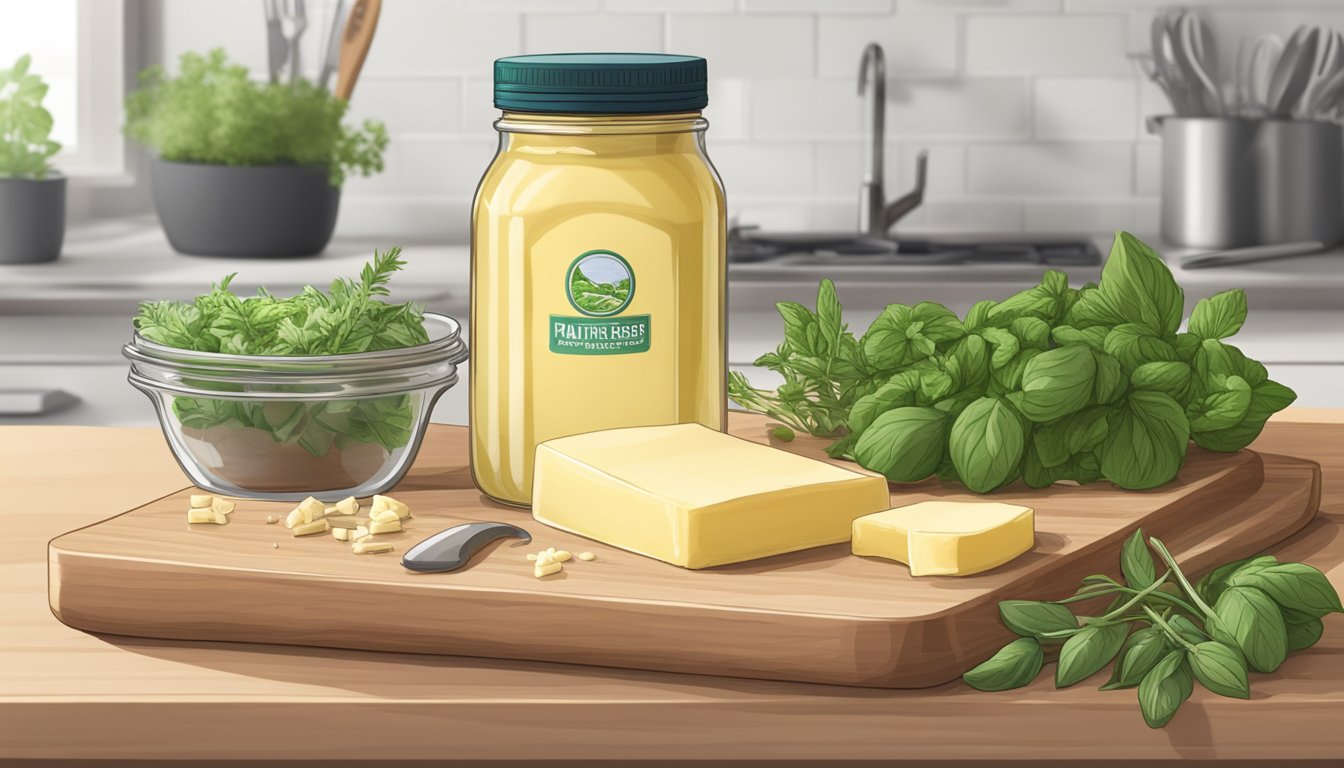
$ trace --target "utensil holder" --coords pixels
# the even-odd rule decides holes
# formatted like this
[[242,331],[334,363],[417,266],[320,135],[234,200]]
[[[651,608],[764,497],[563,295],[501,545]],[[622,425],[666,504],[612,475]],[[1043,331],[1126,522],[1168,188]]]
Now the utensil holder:
[[1181,246],[1219,249],[1303,241],[1319,241],[1328,245],[1344,240],[1344,133],[1339,125],[1329,122],[1239,118],[1191,118],[1166,116],[1149,118],[1149,131],[1162,137],[1161,234],[1164,241]]

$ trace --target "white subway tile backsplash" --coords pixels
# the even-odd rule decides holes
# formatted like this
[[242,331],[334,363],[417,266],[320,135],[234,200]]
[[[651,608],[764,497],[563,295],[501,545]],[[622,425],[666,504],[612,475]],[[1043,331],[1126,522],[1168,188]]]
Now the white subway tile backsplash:
[[1135,148],[1135,194],[1141,196],[1155,196],[1160,194],[1162,154],[1161,143],[1138,143]]
[[862,48],[869,42],[877,42],[884,47],[888,76],[919,75],[953,75],[958,67],[957,17],[950,14],[895,14],[883,16],[821,16],[818,21],[818,73],[824,77],[844,77],[854,82],[857,77]]
[[1131,64],[1126,58],[1128,32],[1127,17],[1119,15],[1089,16],[984,15],[967,17],[966,22],[966,69],[973,74],[1127,75],[1132,73]]
[[1165,92],[1155,83],[1145,77],[1138,81],[1138,105],[1136,125],[1137,135],[1141,141],[1158,141],[1157,137],[1149,132],[1146,121],[1151,116],[1171,115],[1173,111],[1170,101]]
[[600,0],[460,0],[467,10],[484,11],[552,12],[559,11],[584,12],[598,11],[600,5]]
[[[838,196],[850,198],[852,206],[858,206],[860,183],[867,169],[866,142],[839,142],[835,143],[819,143],[815,145],[816,171],[816,182],[815,191],[822,196]],[[902,158],[899,147],[889,144],[885,147],[883,169],[888,195],[894,199],[900,192],[901,180],[899,174]]]
[[690,13],[713,12],[731,13],[738,11],[738,0],[605,0],[604,8],[609,11],[669,12],[673,11]]
[[1034,136],[1041,139],[1133,139],[1136,133],[1137,91],[1133,78],[1039,78],[1035,81],[1034,104]]
[[787,13],[808,12],[831,13],[877,13],[890,12],[893,7],[892,0],[742,0],[742,11],[749,13]]
[[649,14],[636,14],[538,13],[525,16],[523,22],[523,49],[526,53],[585,52],[611,50],[657,52],[663,51],[663,25],[661,16]]
[[427,0],[401,0],[395,3],[388,3],[380,17],[377,33],[364,67],[365,74],[408,77],[449,74],[488,74],[494,58],[521,53],[521,19],[517,13],[460,11],[450,4]]
[[1021,203],[1014,201],[968,199],[964,200],[930,201],[924,205],[925,218],[919,230],[935,233],[962,232],[1010,233],[1023,231],[1023,216]]
[[814,75],[815,63],[814,36],[815,26],[813,16],[728,16],[672,13],[667,16],[667,48],[669,52],[705,56],[709,63],[709,72],[712,77],[805,77]]
[[1114,230],[1133,230],[1135,221],[1134,205],[1129,199],[1109,201],[1053,201],[1027,202],[1024,206],[1024,229],[1030,232],[1051,233],[1092,234]]
[[897,9],[902,12],[913,11],[921,11],[983,13],[1047,13],[1060,11],[1062,0],[896,0]]
[[461,128],[462,106],[462,82],[457,79],[432,78],[420,79],[382,79],[370,77],[359,80],[358,98],[351,99],[348,118],[357,124],[368,118],[383,120],[392,136],[407,133],[458,133]]
[[709,152],[714,164],[722,176],[724,185],[731,199],[735,195],[807,195],[813,191],[814,163],[811,144],[803,142],[725,142],[715,142]]
[[709,141],[744,139],[749,135],[750,106],[749,93],[749,83],[746,79],[730,78],[710,78],[708,93],[709,102],[704,114],[710,124],[708,136]]
[[398,156],[399,164],[396,173],[399,191],[404,194],[421,194],[463,199],[471,199],[479,181],[494,155],[495,145],[479,140],[429,139],[401,139]]
[[831,79],[820,80],[762,79],[753,84],[751,91],[751,132],[753,136],[763,138],[856,138],[864,135],[868,123],[861,119],[863,102],[851,81]]
[[1132,194],[1133,145],[1129,143],[1059,143],[975,145],[968,147],[968,192],[977,195],[1053,195],[1072,194],[1094,196],[1116,196]]
[[919,152],[927,150],[929,154],[926,187],[926,199],[961,196],[965,193],[965,178],[966,174],[965,157],[965,145],[917,141],[911,141],[900,144],[895,154],[900,158],[899,173],[894,176],[895,182],[889,189],[889,196],[895,197],[912,188],[916,182],[916,157]]
[[897,82],[888,92],[887,128],[889,135],[900,137],[919,137],[949,139],[976,138],[1025,138],[1029,135],[1031,122],[1030,99],[1027,80],[1014,78],[969,78],[953,82],[933,81]]

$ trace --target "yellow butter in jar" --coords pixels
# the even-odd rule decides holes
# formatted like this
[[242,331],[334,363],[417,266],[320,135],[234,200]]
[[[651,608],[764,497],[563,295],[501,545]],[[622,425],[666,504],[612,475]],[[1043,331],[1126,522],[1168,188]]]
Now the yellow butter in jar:
[[725,417],[725,348],[726,212],[722,186],[705,153],[706,62],[699,57],[626,53],[533,55],[504,58],[495,62],[495,106],[501,109],[499,150],[480,183],[473,208],[470,391],[472,473],[479,488],[494,500],[520,505],[530,504],[535,446],[542,440],[603,429],[694,422],[722,431]]

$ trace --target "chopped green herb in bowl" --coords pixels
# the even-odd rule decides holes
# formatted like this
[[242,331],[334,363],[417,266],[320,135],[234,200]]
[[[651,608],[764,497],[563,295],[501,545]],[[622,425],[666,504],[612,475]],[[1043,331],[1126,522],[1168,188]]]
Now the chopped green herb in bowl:
[[230,288],[232,274],[191,302],[161,301],[143,303],[135,320],[135,338],[123,351],[132,362],[130,381],[154,400],[164,431],[180,463],[199,486],[225,494],[277,499],[301,498],[310,494],[366,496],[389,489],[409,467],[436,399],[457,381],[456,364],[467,356],[455,320],[426,312],[417,304],[384,302],[390,277],[404,266],[397,248],[375,256],[356,279],[336,279],[325,292],[310,285],[294,297],[276,297],[263,288],[255,297],[239,297]]

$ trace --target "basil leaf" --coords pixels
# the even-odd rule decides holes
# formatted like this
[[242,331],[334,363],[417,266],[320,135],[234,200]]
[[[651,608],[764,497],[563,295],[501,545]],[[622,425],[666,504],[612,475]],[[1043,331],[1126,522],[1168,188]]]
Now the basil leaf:
[[1246,663],[1239,650],[1216,641],[1208,641],[1196,645],[1189,655],[1189,661],[1194,677],[1207,688],[1217,694],[1228,697],[1246,699],[1250,697],[1248,674]]
[[1047,602],[1018,600],[1010,600],[999,602],[999,610],[1003,623],[1016,634],[1025,637],[1038,637],[1046,633],[1078,628],[1078,623],[1072,612],[1065,606]]
[[1127,373],[1131,373],[1148,362],[1177,361],[1178,357],[1173,347],[1165,341],[1149,334],[1139,326],[1129,323],[1114,326],[1104,341],[1104,352],[1116,358]]
[[1287,642],[1290,651],[1299,651],[1311,647],[1321,638],[1323,631],[1323,621],[1317,617],[1303,622],[1293,622],[1286,624]]
[[1083,345],[1099,353],[1104,352],[1104,340],[1110,330],[1109,326],[1100,325],[1084,329],[1080,329],[1065,325],[1060,325],[1051,330],[1051,335],[1054,341],[1061,346],[1076,345]]
[[1021,387],[1023,395],[1019,407],[1024,416],[1035,422],[1046,422],[1061,418],[1079,410],[1091,403],[1097,366],[1095,356],[1088,348],[1080,346],[1066,346],[1043,352],[1029,361],[1024,368]]
[[1117,413],[1108,440],[1101,448],[1101,472],[1107,478],[1124,489],[1144,489],[1156,487],[1173,479],[1184,462],[1189,440],[1188,422],[1179,405],[1167,395],[1158,392],[1136,391],[1130,394],[1128,401]]
[[1192,371],[1187,363],[1176,361],[1168,362],[1151,362],[1140,365],[1131,375],[1131,383],[1136,389],[1156,391],[1166,394],[1179,402],[1185,400],[1191,383]]
[[1207,432],[1235,427],[1245,418],[1252,399],[1252,389],[1240,376],[1230,376],[1222,379],[1217,390],[1201,399],[1191,402],[1186,410],[1192,432]]
[[1189,323],[1189,329],[1192,334],[1205,339],[1223,339],[1236,334],[1245,322],[1248,310],[1247,299],[1243,289],[1232,289],[1199,301],[1193,309]]
[[1099,289],[1107,298],[1109,303],[1126,322],[1141,327],[1148,335],[1160,337],[1174,335],[1180,325],[1184,304],[1184,295],[1160,256],[1130,233],[1118,232],[1102,272]]
[[1043,666],[1044,654],[1039,642],[1033,638],[1019,638],[1006,645],[991,658],[964,673],[963,680],[972,687],[982,691],[1001,691],[1025,686],[1035,678]]
[[880,416],[863,432],[854,449],[855,460],[864,468],[883,474],[889,481],[901,483],[919,481],[935,473],[946,451],[950,419],[947,414],[933,408],[921,407],[904,407],[888,411]]
[[1056,687],[1061,688],[1070,686],[1096,673],[1116,656],[1127,637],[1128,627],[1125,623],[1106,625],[1090,625],[1068,638],[1060,651],[1056,674]]
[[1134,533],[1126,539],[1122,547],[1121,560],[1121,570],[1129,587],[1141,590],[1153,584],[1157,579],[1155,565],[1147,545],[1142,529],[1137,529]]
[[1242,568],[1252,564],[1260,565],[1277,563],[1277,558],[1267,555],[1249,557],[1219,566],[1200,579],[1196,586],[1196,591],[1202,600],[1211,605],[1215,603],[1224,589],[1225,590],[1232,575]]
[[1012,480],[1018,470],[1025,444],[1025,437],[1021,421],[1008,404],[995,397],[983,397],[970,404],[956,419],[950,432],[950,455],[957,474],[968,488],[978,493],[986,493]]
[[1126,381],[1122,367],[1119,361],[1111,355],[1096,350],[1094,357],[1096,364],[1096,373],[1093,394],[1094,401],[1099,404],[1111,404],[1121,397],[1126,392]]
[[1320,570],[1302,563],[1274,563],[1263,567],[1239,569],[1227,582],[1232,586],[1254,587],[1265,593],[1280,607],[1291,609],[1318,618],[1333,612],[1343,612],[1344,608],[1333,586]]
[[1112,690],[1136,686],[1151,669],[1162,659],[1169,649],[1169,645],[1162,631],[1154,627],[1145,627],[1130,634],[1115,660],[1111,678],[1100,690]]
[[1240,649],[1253,669],[1262,672],[1272,672],[1282,663],[1287,653],[1286,629],[1282,614],[1273,600],[1259,589],[1243,586],[1229,586],[1220,596],[1213,608],[1216,617],[1209,622],[1209,629],[1214,639]]
[[1185,652],[1182,648],[1170,652],[1144,676],[1138,686],[1138,699],[1142,715],[1150,728],[1162,728],[1170,721],[1187,696],[1179,672],[1185,661]]
[[1184,615],[1176,614],[1167,619],[1167,623],[1179,635],[1188,642],[1196,644],[1208,639],[1209,635],[1194,622]]
[[1275,382],[1266,381],[1252,387],[1250,403],[1240,424],[1223,429],[1195,432],[1190,436],[1199,446],[1211,450],[1225,452],[1236,451],[1246,447],[1258,437],[1265,423],[1272,414],[1289,406],[1297,398],[1294,391]]

